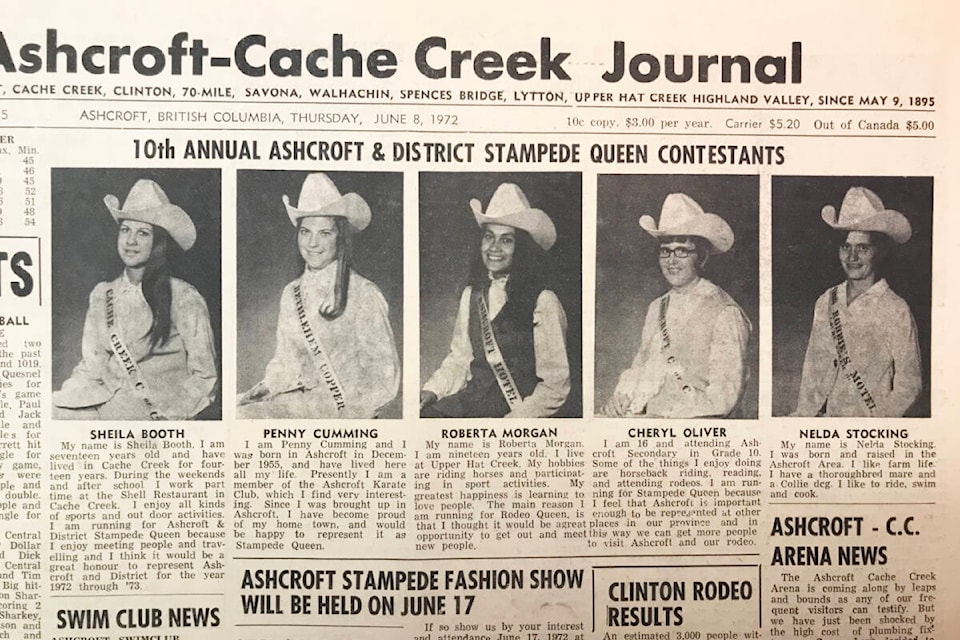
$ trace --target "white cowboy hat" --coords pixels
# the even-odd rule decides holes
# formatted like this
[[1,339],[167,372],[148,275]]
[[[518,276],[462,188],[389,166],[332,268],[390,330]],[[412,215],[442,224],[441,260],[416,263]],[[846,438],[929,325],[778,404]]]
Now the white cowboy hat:
[[898,211],[886,209],[878,196],[870,190],[863,187],[851,187],[845,195],[839,213],[829,204],[822,208],[821,217],[830,226],[835,229],[849,231],[870,231],[884,233],[900,245],[907,242],[912,234],[912,228],[906,217]]
[[125,219],[147,223],[165,229],[176,243],[185,251],[189,250],[196,242],[196,228],[188,214],[180,207],[171,203],[168,197],[155,181],[147,179],[139,179],[130,190],[121,209],[117,196],[110,194],[105,196],[103,201],[117,223]]
[[344,217],[348,224],[348,230],[355,233],[364,230],[371,222],[371,211],[366,201],[356,193],[341,194],[330,178],[325,173],[311,173],[304,179],[296,207],[291,205],[288,195],[283,195],[282,199],[291,222],[296,226],[300,218],[315,216]]
[[717,215],[712,213],[705,213],[700,205],[686,194],[676,193],[667,196],[662,205],[658,226],[650,215],[640,217],[639,226],[655,238],[674,236],[695,236],[703,238],[711,244],[711,253],[717,254],[727,252],[734,243],[734,235],[730,225]]
[[555,226],[547,214],[539,209],[531,208],[525,195],[517,185],[510,183],[502,183],[497,188],[489,202],[486,212],[482,211],[482,202],[475,198],[470,200],[470,205],[478,225],[491,224],[499,224],[509,226],[527,231],[535,242],[544,250],[549,250],[554,244],[557,238]]

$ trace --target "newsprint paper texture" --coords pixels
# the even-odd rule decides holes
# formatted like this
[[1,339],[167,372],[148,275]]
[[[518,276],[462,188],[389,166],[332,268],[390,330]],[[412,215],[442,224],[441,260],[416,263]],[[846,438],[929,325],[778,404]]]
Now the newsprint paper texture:
[[702,2],[264,3],[6,2],[0,18],[0,639],[129,640],[380,638],[419,640],[726,640],[802,638],[954,640],[960,636],[957,355],[958,288],[953,261],[959,255],[956,16],[950,2]]

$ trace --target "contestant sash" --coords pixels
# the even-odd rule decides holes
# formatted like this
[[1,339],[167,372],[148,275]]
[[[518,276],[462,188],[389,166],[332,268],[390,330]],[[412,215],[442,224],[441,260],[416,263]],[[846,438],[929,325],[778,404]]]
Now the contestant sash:
[[295,303],[300,327],[309,350],[314,359],[315,366],[336,405],[338,413],[342,413],[346,407],[344,392],[335,370],[317,336],[311,324],[304,305],[300,283],[294,285]]
[[831,289],[830,296],[830,328],[836,351],[839,370],[855,387],[860,401],[870,416],[875,415],[877,405],[865,383],[849,355],[844,336],[838,299],[838,287],[843,285],[839,285]]
[[669,303],[669,293],[660,299],[659,310],[659,327],[661,338],[661,352],[665,358],[667,366],[667,373],[676,383],[683,393],[691,393],[693,389],[684,379],[683,368],[679,362],[671,346],[671,341],[667,324],[666,316]]
[[482,293],[477,296],[478,304],[478,313],[481,336],[483,342],[485,358],[492,371],[504,398],[512,411],[516,409],[522,404],[522,397],[510,371],[505,362],[501,351],[495,337],[489,315],[487,304]]
[[116,316],[114,304],[114,290],[110,287],[106,292],[106,319],[109,336],[110,347],[133,384],[134,389],[140,396],[151,420],[158,420],[162,418],[153,401],[151,392],[137,363],[135,358],[131,355],[120,334],[120,330],[116,325]]

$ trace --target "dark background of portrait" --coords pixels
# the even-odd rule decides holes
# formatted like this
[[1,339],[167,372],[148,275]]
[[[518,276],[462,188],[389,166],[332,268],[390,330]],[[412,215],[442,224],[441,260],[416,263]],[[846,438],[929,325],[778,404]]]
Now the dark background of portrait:
[[581,270],[582,224],[581,207],[582,196],[581,173],[420,173],[420,271],[421,343],[420,366],[421,384],[426,382],[448,353],[460,297],[468,281],[472,259],[479,254],[481,233],[469,204],[472,198],[480,199],[484,212],[497,186],[505,182],[517,183],[532,206],[547,212],[556,227],[558,238],[550,253],[558,269],[556,293],[567,316],[567,347],[571,376],[571,391],[566,403],[556,417],[578,417],[582,415],[582,293]]
[[641,332],[649,304],[670,289],[660,270],[658,255],[659,241],[639,227],[638,220],[644,214],[651,215],[658,224],[663,201],[671,193],[684,193],[695,200],[707,212],[717,214],[731,226],[735,239],[733,247],[725,253],[711,256],[701,274],[728,293],[741,307],[752,325],[745,366],[749,373],[738,413],[742,418],[756,418],[758,398],[759,260],[759,180],[758,176],[696,175],[599,175],[598,180],[595,381],[595,407],[597,414],[612,394],[621,373],[631,365],[641,345]]
[[841,177],[773,176],[772,181],[773,252],[773,415],[786,416],[795,410],[805,352],[810,333],[816,299],[831,287],[846,280],[839,261],[838,246],[842,233],[831,228],[820,218],[823,205],[832,205],[839,211],[844,196],[849,188],[856,186],[866,187],[877,194],[886,208],[899,211],[907,217],[914,231],[911,239],[903,245],[896,245],[884,275],[893,290],[907,302],[916,320],[921,351],[923,384],[920,396],[907,415],[915,417],[930,416],[930,336],[933,179],[912,177]]
[[[281,198],[287,194],[292,205],[297,205],[304,178],[313,171],[240,170],[237,178],[237,394],[244,392],[263,378],[266,366],[275,352],[277,322],[281,295],[285,286],[302,274],[303,266],[298,248],[296,227],[291,223]],[[378,286],[389,306],[389,317],[401,363],[403,352],[402,318],[403,314],[403,194],[402,173],[354,172],[326,172],[341,193],[355,192],[365,199],[373,215],[369,226],[354,238],[351,257],[351,268]],[[402,387],[396,398],[381,413],[381,418],[397,418],[401,417]]]
[[[81,337],[90,294],[96,283],[117,278],[124,269],[117,250],[118,225],[104,203],[104,196],[114,194],[122,204],[135,182],[140,178],[153,179],[166,194],[170,202],[183,208],[192,219],[197,229],[197,243],[185,254],[176,247],[174,257],[167,261],[172,275],[192,284],[206,301],[216,342],[218,370],[222,371],[221,298],[221,186],[220,171],[216,169],[115,169],[72,168],[51,170],[53,316],[52,321],[53,359],[52,376],[53,388],[58,390],[81,359]],[[218,420],[221,416],[221,390],[218,384],[215,402],[196,418]]]

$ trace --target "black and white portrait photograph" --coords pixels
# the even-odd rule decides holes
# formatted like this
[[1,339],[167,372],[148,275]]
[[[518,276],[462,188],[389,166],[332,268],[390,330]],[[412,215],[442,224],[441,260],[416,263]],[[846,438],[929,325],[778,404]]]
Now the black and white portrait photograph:
[[239,171],[237,175],[237,380],[238,384],[237,415],[241,419],[400,418],[403,291],[403,196],[402,173],[291,171]]
[[221,286],[221,172],[210,169],[115,169],[65,168],[52,170],[52,261],[53,415],[59,420],[220,420]]
[[930,413],[930,324],[933,179],[920,177],[776,177],[772,177],[773,251],[773,413],[777,416],[821,417],[928,417]]
[[597,415],[622,418],[757,418],[757,396],[759,264],[758,251],[758,176],[684,175],[602,175],[598,177],[595,376],[595,407]]
[[581,260],[581,173],[420,173],[420,185],[421,417],[525,418],[576,417],[582,416],[581,367],[582,299]]

